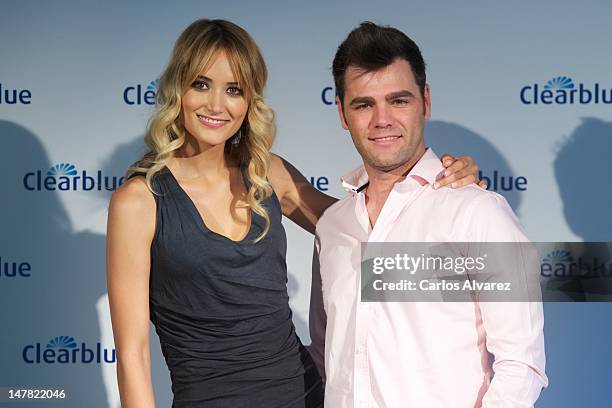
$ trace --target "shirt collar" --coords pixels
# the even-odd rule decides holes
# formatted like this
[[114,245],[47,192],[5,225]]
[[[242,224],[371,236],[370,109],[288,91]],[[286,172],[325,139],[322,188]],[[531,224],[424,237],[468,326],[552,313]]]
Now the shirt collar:
[[[428,147],[423,155],[410,171],[405,179],[400,182],[396,183],[396,186],[406,185],[414,180],[421,185],[433,184],[438,176],[444,169],[438,156]],[[349,192],[358,193],[364,190],[367,186],[369,182],[367,173],[363,165],[345,174],[341,179],[343,188]]]

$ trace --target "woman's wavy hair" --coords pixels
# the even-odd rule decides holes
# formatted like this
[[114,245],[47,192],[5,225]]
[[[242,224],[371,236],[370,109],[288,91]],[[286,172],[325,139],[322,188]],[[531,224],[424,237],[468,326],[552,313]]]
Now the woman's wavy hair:
[[246,167],[246,171],[250,186],[247,196],[247,206],[255,213],[264,218],[266,227],[256,241],[262,239],[269,230],[270,218],[261,201],[272,195],[273,190],[267,179],[270,159],[270,151],[275,135],[274,111],[264,103],[263,93],[267,77],[267,69],[260,51],[253,39],[244,29],[229,21],[201,19],[194,22],[180,35],[176,42],[168,65],[160,78],[157,93],[156,111],[149,122],[145,140],[148,150],[141,159],[128,169],[126,178],[144,172],[148,188],[155,194],[152,184],[152,177],[165,167],[168,162],[186,142],[186,133],[183,123],[181,105],[182,96],[197,77],[211,66],[215,56],[221,51],[225,52],[234,75],[248,103],[248,111],[240,130],[241,138],[239,144],[231,144],[232,137],[225,143],[225,152]]

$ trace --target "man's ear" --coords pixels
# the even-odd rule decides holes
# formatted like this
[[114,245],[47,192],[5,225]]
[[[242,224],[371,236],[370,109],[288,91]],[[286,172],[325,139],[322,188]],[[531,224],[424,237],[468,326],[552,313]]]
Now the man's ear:
[[430,93],[430,89],[429,84],[425,84],[423,97],[424,109],[424,119],[428,121],[431,117],[431,106]]
[[336,96],[336,103],[340,120],[341,124],[342,127],[346,130],[348,130],[348,126],[345,119],[344,115],[344,111],[343,107],[342,102],[338,96]]

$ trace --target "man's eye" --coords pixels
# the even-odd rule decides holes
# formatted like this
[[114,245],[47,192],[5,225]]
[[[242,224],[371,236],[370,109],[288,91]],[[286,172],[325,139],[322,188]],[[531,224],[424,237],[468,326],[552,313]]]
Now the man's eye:
[[227,91],[229,94],[233,95],[238,96],[242,95],[242,90],[238,87],[229,87]]
[[392,101],[394,105],[398,105],[403,106],[401,105],[406,105],[410,102],[408,100],[404,99],[396,99]]
[[367,104],[358,104],[360,105],[356,105],[355,108],[357,110],[363,110],[368,108],[370,106]]
[[194,88],[199,89],[208,89],[208,85],[206,82],[197,80],[193,82],[191,86]]

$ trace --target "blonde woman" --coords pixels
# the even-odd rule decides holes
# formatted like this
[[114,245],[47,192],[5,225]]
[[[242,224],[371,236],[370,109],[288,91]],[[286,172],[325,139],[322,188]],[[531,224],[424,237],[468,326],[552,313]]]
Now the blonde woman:
[[[280,220],[282,213],[312,234],[320,214],[336,200],[316,190],[288,163],[270,152],[275,132],[273,111],[262,101],[267,74],[265,63],[253,39],[241,28],[224,20],[199,20],[190,25],[177,40],[169,64],[159,81],[157,109],[145,138],[150,151],[128,171],[129,180],[113,194],[109,209],[107,243],[108,287],[115,344],[118,357],[117,370],[122,407],[154,407],[154,400],[150,375],[149,319],[155,326],[172,379],[173,407],[322,407],[324,387],[311,359],[295,332],[286,287],[286,236]],[[455,173],[442,184],[461,176],[459,186],[474,181],[476,168],[468,157],[449,168]]]

